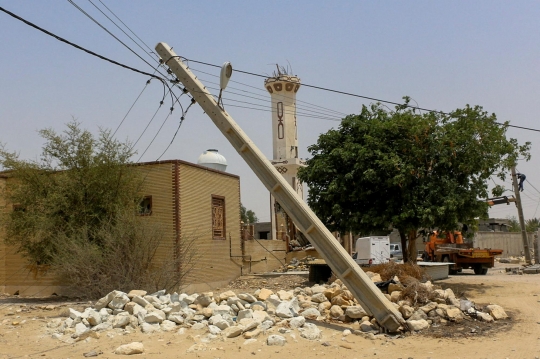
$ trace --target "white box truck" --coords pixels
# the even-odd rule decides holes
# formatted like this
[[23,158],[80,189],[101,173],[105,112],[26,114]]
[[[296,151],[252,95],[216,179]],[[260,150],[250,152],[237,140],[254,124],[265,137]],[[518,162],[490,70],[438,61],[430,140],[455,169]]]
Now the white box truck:
[[356,240],[356,252],[353,258],[359,265],[364,266],[385,263],[390,261],[390,240],[388,236],[371,236],[369,237],[361,237]]

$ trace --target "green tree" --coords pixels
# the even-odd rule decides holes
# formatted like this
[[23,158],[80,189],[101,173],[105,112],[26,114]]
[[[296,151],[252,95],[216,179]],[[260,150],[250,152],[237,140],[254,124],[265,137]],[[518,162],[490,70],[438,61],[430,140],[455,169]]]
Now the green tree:
[[[516,139],[506,139],[507,124],[499,125],[494,114],[490,115],[477,106],[458,109],[448,114],[432,112],[422,114],[402,104],[392,111],[384,108],[379,104],[374,104],[369,107],[363,107],[360,115],[350,115],[343,119],[338,129],[333,129],[320,136],[316,144],[309,147],[311,157],[307,162],[307,166],[299,171],[299,178],[309,186],[308,203],[330,230],[368,233],[393,227],[399,230],[404,249],[409,242],[407,260],[415,261],[417,252],[415,244],[420,229],[454,230],[461,223],[467,223],[474,218],[487,216],[487,204],[481,200],[488,197],[488,179],[495,174],[504,180],[506,171],[520,155],[529,159],[530,144],[519,145]],[[496,187],[493,194],[500,195],[501,187]]]
[[[64,132],[59,134],[51,129],[38,131],[45,141],[39,160],[23,160],[15,153],[7,151],[3,145],[0,149],[0,164],[10,177],[2,194],[10,207],[0,213],[0,228],[5,234],[5,241],[16,248],[33,265],[44,265],[56,272],[58,276],[75,285],[81,295],[98,296],[113,289],[126,290],[141,288],[152,290],[177,287],[180,281],[192,267],[195,259],[194,238],[181,238],[179,246],[183,246],[177,255],[172,254],[162,263],[154,263],[153,259],[162,237],[161,230],[136,214],[141,198],[139,191],[144,180],[129,162],[133,152],[129,143],[123,143],[114,139],[109,130],[100,130],[98,137],[80,127],[79,122],[71,121]],[[182,262],[182,273],[178,272],[178,263]]]
[[514,216],[508,216],[507,219],[509,223],[508,227],[508,231],[511,232],[521,232],[521,229],[520,224],[516,217]]
[[121,143],[113,139],[109,131],[100,131],[97,139],[88,131],[81,129],[79,123],[74,121],[67,124],[67,128],[61,135],[50,129],[38,131],[45,141],[40,160],[21,160],[17,154],[6,150],[3,146],[0,150],[0,165],[11,173],[13,180],[8,182],[4,196],[17,210],[8,212],[1,222],[6,232],[6,241],[19,247],[20,252],[34,262],[40,264],[50,264],[57,252],[57,246],[62,244],[57,239],[63,236],[70,237],[84,229],[88,234],[88,240],[99,245],[99,238],[94,236],[94,230],[105,222],[112,222],[120,211],[136,204],[138,186],[140,181],[128,164],[133,153],[128,144]]
[[540,219],[536,218],[532,218],[525,221],[526,229],[527,232],[536,232],[540,226]]
[[247,224],[247,223],[254,224],[252,223],[256,223],[259,221],[254,211],[250,210],[247,210],[245,206],[241,204],[240,212],[241,220],[242,221]]

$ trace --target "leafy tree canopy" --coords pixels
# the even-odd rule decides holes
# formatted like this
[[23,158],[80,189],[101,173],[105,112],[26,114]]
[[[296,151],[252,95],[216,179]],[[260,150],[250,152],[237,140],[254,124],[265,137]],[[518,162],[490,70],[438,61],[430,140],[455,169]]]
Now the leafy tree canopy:
[[[487,204],[481,200],[488,197],[488,180],[492,174],[504,179],[506,170],[515,163],[518,156],[529,159],[530,142],[520,146],[515,138],[506,139],[507,123],[499,126],[495,114],[488,114],[480,106],[460,108],[448,114],[432,112],[422,113],[408,107],[408,97],[406,103],[392,111],[374,103],[369,107],[364,106],[360,114],[345,117],[339,127],[321,135],[316,144],[309,147],[311,157],[307,162],[307,166],[299,171],[299,178],[309,186],[308,203],[330,230],[368,233],[382,229],[397,228],[403,238],[414,239],[419,228],[437,228],[443,230],[451,230],[476,217],[484,217],[487,212]],[[501,187],[495,187],[493,195],[500,195]]]
[[35,263],[51,263],[62,244],[58,238],[70,238],[84,231],[89,241],[99,246],[100,236],[95,235],[97,229],[104,223],[114,223],[119,213],[134,207],[138,202],[137,188],[140,183],[131,166],[127,166],[133,153],[129,144],[119,142],[113,139],[109,131],[101,130],[96,139],[89,131],[81,129],[78,122],[74,121],[67,124],[67,128],[61,135],[50,129],[38,131],[45,140],[41,156],[38,160],[23,160],[15,153],[7,151],[3,145],[0,149],[0,164],[14,178],[8,182],[3,194],[10,204],[15,205],[15,211],[6,211],[0,223],[5,230],[7,243],[16,244],[20,252]]
[[240,213],[241,217],[241,221],[247,224],[247,223],[254,224],[252,223],[256,223],[259,221],[254,211],[250,210],[247,210],[245,206],[241,204]]

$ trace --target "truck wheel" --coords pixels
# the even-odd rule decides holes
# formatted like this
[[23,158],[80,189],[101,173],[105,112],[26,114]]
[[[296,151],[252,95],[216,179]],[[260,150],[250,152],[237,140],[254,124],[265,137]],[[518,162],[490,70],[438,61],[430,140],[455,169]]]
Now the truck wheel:
[[[449,273],[450,275],[454,275],[457,274],[457,270],[453,269],[450,265],[449,267]],[[442,261],[446,263],[450,262],[449,257],[450,256],[446,255],[442,258]]]
[[486,275],[488,271],[488,268],[479,267],[475,267],[474,269],[474,273],[477,275]]

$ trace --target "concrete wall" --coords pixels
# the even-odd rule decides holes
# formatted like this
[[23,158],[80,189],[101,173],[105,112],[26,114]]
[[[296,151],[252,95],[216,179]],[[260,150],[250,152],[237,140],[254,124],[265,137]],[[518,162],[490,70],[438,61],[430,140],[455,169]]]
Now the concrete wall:
[[[251,273],[259,273],[270,272],[278,268],[287,263],[286,260],[286,242],[281,240],[258,240],[247,240],[244,244],[244,253],[251,256]],[[244,263],[244,273],[249,272],[249,258],[246,257]]]
[[[521,234],[521,232],[477,232],[473,241],[473,247],[499,249],[503,249],[503,253],[500,257],[521,256],[523,252],[523,244]],[[531,247],[534,240],[534,233],[528,233],[529,243]]]

